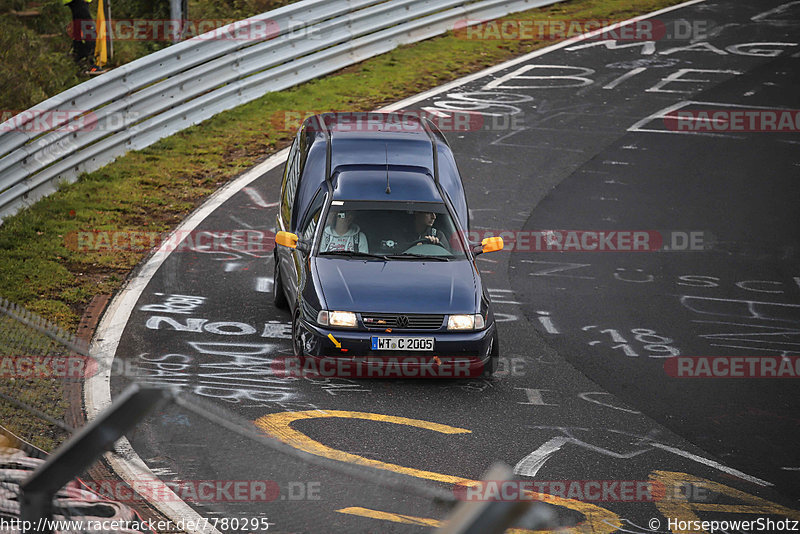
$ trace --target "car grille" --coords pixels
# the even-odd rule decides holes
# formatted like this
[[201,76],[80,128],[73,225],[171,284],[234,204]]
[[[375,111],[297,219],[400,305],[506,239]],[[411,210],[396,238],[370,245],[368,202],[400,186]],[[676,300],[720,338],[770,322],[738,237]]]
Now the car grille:
[[412,329],[433,330],[441,328],[444,320],[444,315],[400,314],[374,313],[361,313],[362,321],[367,328],[375,328]]

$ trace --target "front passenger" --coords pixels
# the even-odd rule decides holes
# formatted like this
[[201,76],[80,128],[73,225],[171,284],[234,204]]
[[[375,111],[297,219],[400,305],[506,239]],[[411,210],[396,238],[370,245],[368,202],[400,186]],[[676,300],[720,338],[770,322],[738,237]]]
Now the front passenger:
[[359,226],[353,222],[354,216],[353,211],[335,211],[329,218],[329,222],[324,229],[320,248],[320,252],[325,252],[346,251],[368,253],[368,243],[365,234],[361,231]]

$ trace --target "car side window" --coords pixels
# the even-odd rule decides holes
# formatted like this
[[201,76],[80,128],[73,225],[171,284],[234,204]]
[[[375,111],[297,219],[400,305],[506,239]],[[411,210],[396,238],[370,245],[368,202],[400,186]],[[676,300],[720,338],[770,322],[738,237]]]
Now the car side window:
[[315,196],[301,224],[301,238],[305,241],[312,241],[317,227],[323,206],[327,197],[327,192],[320,189]]

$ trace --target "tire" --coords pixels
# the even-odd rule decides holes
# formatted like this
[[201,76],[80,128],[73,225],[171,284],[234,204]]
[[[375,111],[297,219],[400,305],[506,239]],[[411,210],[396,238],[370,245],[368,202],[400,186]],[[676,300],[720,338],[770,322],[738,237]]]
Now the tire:
[[499,364],[499,342],[497,334],[495,333],[492,339],[492,346],[491,353],[489,358],[483,367],[481,376],[484,378],[490,378],[496,371]]
[[289,309],[289,304],[284,289],[280,273],[279,263],[279,259],[276,253],[274,260],[273,292],[273,301],[275,306],[280,309]]

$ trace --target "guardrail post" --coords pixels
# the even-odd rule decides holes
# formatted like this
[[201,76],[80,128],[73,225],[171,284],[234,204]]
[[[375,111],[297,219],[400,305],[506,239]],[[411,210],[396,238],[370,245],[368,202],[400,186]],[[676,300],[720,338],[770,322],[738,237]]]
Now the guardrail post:
[[[436,534],[501,534],[524,515],[528,523],[525,527],[535,531],[549,527],[554,520],[556,514],[543,503],[525,499],[512,501],[492,501],[486,500],[470,501],[466,500],[458,505],[448,518],[445,525],[436,530]],[[514,473],[510,467],[502,463],[495,463],[484,476],[483,480],[495,484],[510,481]]]
[[170,0],[170,14],[171,22],[174,26],[175,23],[179,24],[180,31],[172,35],[171,39],[173,43],[180,42],[183,38],[183,32],[185,13],[183,0]]
[[157,406],[173,397],[172,391],[160,388],[144,387],[133,384],[127,388],[111,406],[105,410],[92,422],[61,446],[27,479],[20,486],[21,520],[28,528],[23,529],[23,534],[33,532],[51,534],[48,523],[52,515],[52,500],[55,494],[72,479],[85,471],[104,452],[111,449],[114,443]]

